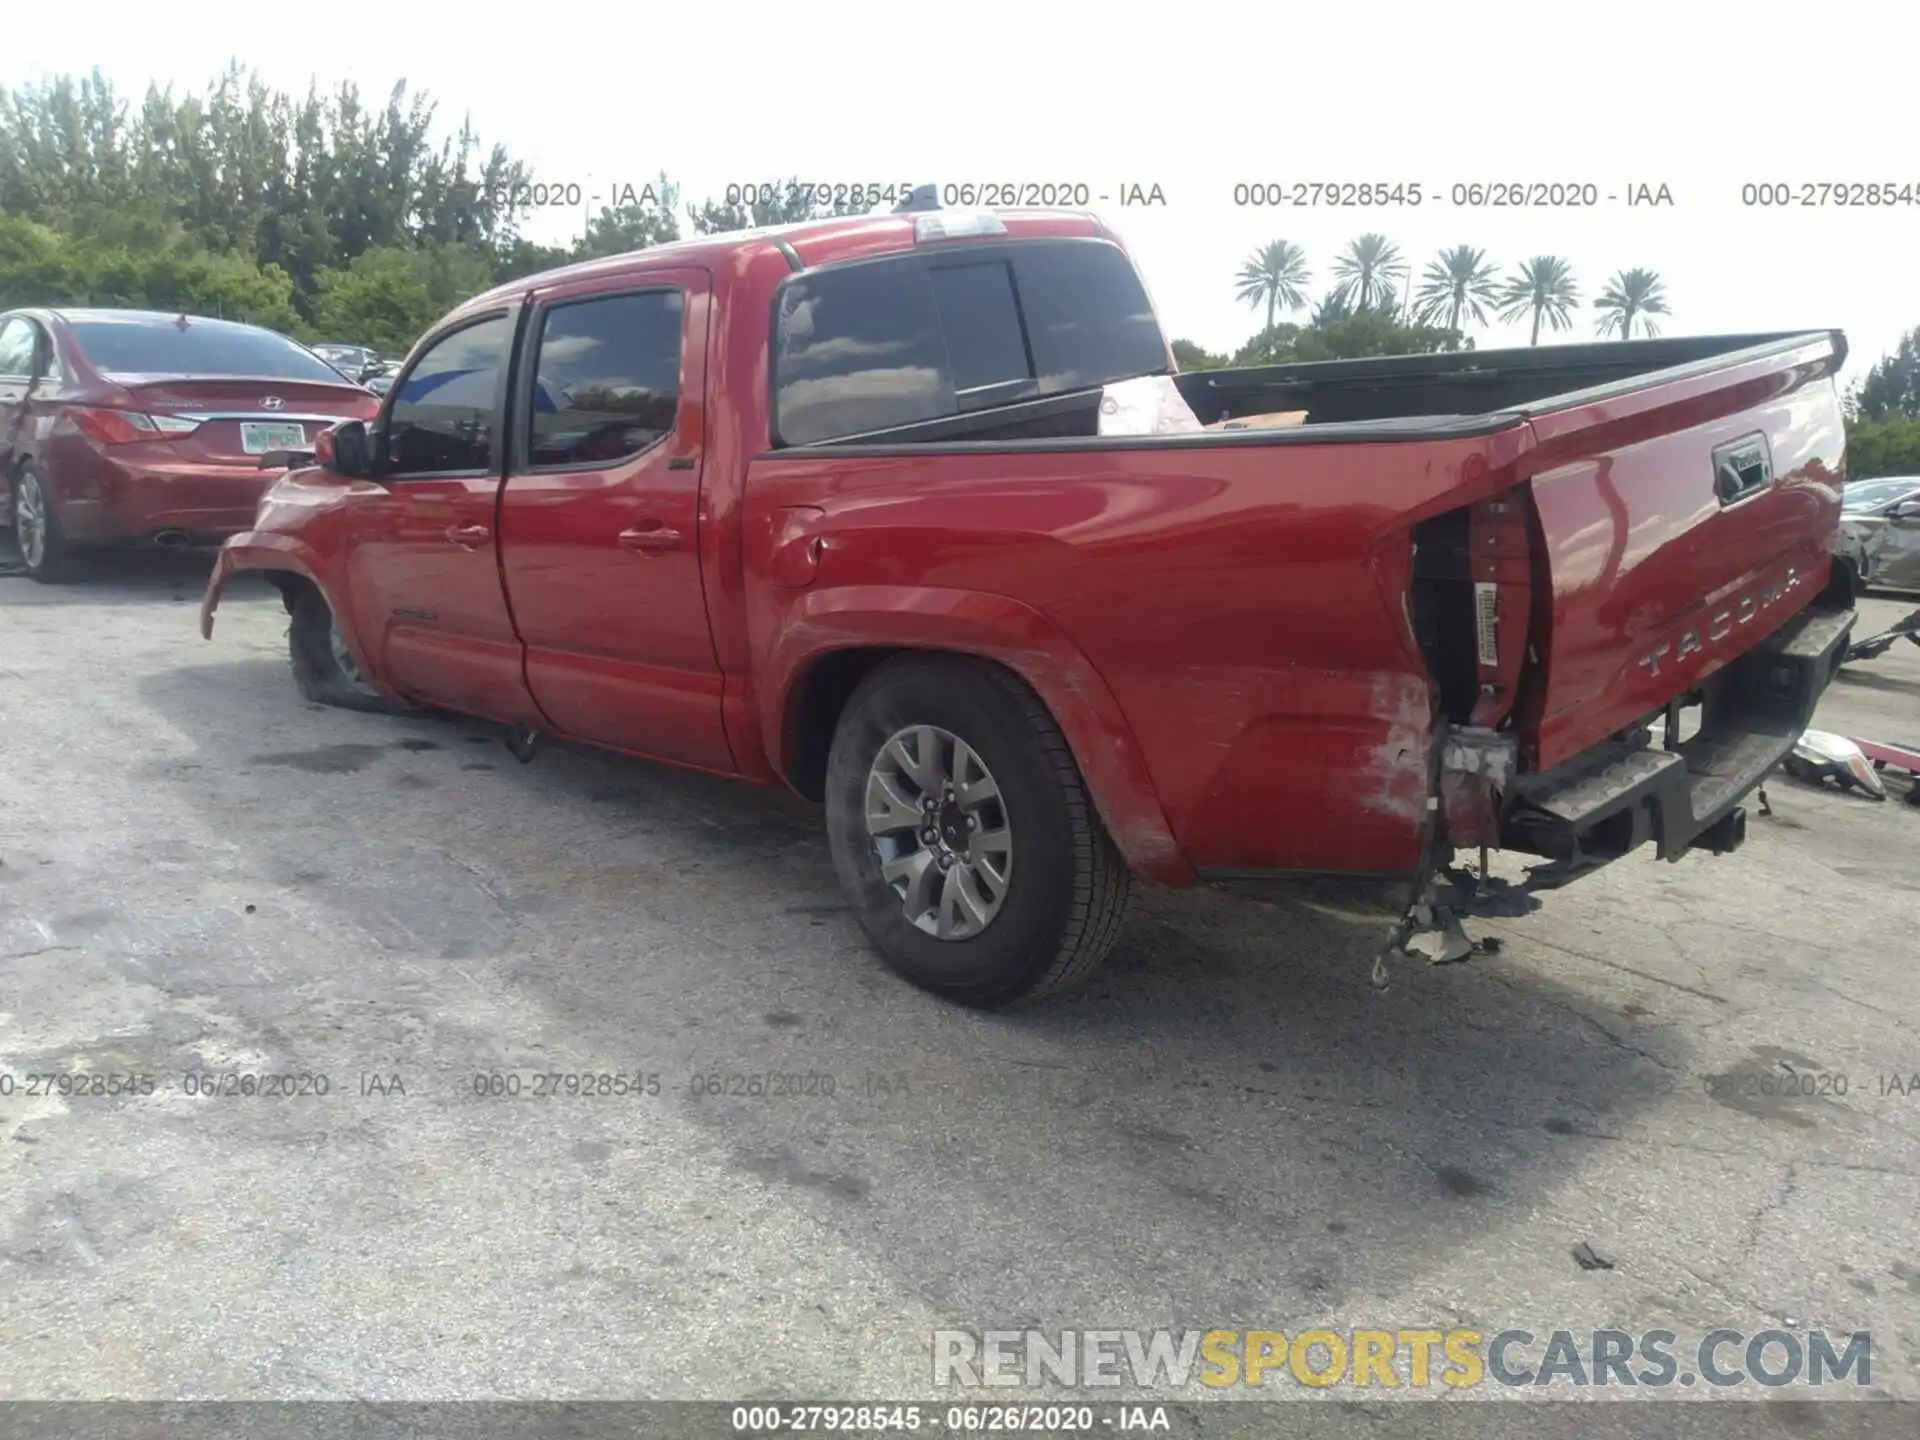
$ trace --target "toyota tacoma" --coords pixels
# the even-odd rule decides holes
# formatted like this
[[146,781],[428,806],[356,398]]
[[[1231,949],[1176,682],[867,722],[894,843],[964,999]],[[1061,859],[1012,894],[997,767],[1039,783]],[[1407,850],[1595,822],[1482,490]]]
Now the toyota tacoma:
[[[991,1007],[1044,995],[1090,974],[1116,942],[1132,885],[1316,886],[1383,897],[1396,924],[1386,953],[1463,954],[1462,916],[1505,912],[1647,845],[1667,860],[1739,847],[1747,797],[1788,752],[1846,648],[1852,592],[1833,565],[1844,462],[1837,331],[1664,339],[1179,373],[1141,280],[1117,236],[1087,214],[921,210],[698,238],[516,280],[465,302],[416,344],[375,421],[337,425],[267,493],[251,529],[226,541],[200,610],[203,635],[236,572],[262,571],[285,598],[295,681],[308,698],[373,710],[435,706],[501,723],[523,759],[543,734],[794,790],[820,803],[836,873],[874,950],[908,980],[960,1002]],[[1489,876],[1494,848],[1537,858],[1524,883]],[[1112,427],[1127,408],[1178,420]]]

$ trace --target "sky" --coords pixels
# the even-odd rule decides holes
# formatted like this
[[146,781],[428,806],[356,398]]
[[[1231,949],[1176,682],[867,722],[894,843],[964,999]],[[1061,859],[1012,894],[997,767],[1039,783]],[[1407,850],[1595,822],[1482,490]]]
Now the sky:
[[[134,99],[151,82],[199,90],[233,57],[282,89],[353,79],[372,102],[402,79],[433,97],[449,130],[465,117],[554,186],[580,185],[582,200],[667,172],[693,198],[795,175],[815,183],[1080,184],[1135,254],[1168,332],[1220,351],[1237,347],[1265,318],[1234,298],[1234,272],[1263,243],[1282,237],[1306,248],[1318,295],[1339,249],[1363,231],[1383,232],[1418,266],[1455,243],[1483,247],[1504,271],[1533,254],[1566,257],[1587,300],[1618,270],[1643,266],[1661,274],[1671,309],[1661,333],[1680,335],[1842,327],[1850,336],[1849,382],[1920,319],[1920,148],[1913,139],[1911,68],[1920,10],[1883,3],[1726,9],[1686,3],[1281,6],[1233,3],[1162,7],[973,0],[949,9],[831,0],[804,9],[737,3],[718,9],[573,2],[550,11],[424,4],[304,12],[296,30],[255,4],[200,0],[189,24],[155,23],[153,7],[96,0],[83,26],[58,7],[22,6],[7,20],[0,83],[98,68]],[[1423,204],[1371,208],[1236,204],[1235,186],[1420,185]],[[1911,204],[1876,207],[1743,204],[1743,187],[1867,184],[1909,188]],[[1499,208],[1453,203],[1457,185],[1593,186],[1594,206]],[[579,232],[581,212],[563,208],[528,222],[527,234],[551,241]],[[1527,343],[1524,324],[1472,331],[1479,346]],[[1541,341],[1590,339],[1599,315],[1583,305],[1570,332]],[[1160,190],[1165,205],[1120,205],[1130,186]],[[1671,205],[1628,205],[1639,186],[1671,194]]]

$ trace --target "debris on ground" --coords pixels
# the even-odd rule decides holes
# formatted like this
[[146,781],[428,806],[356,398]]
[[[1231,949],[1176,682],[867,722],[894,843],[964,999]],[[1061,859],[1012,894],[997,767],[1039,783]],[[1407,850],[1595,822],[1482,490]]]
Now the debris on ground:
[[1583,1241],[1576,1245],[1571,1252],[1576,1263],[1584,1270],[1611,1270],[1615,1268],[1612,1261],[1598,1254],[1588,1243]]

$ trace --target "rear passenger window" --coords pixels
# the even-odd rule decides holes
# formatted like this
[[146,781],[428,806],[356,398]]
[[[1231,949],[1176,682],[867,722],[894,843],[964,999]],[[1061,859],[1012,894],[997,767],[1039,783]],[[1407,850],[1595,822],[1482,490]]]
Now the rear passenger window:
[[1098,241],[1030,241],[848,264],[799,274],[784,284],[776,311],[773,341],[773,402],[776,444],[818,443],[1167,371],[1166,346],[1131,262],[1114,246]]
[[782,292],[776,321],[777,421],[780,436],[788,444],[800,444],[951,415],[956,408],[945,343],[924,268],[914,261],[878,263],[825,271],[790,282]]
[[495,316],[437,339],[412,368],[394,395],[386,426],[386,471],[400,476],[491,471],[495,466],[498,387],[512,337],[512,324],[508,316]]
[[531,464],[534,468],[615,463],[647,449],[673,432],[678,399],[682,336],[683,295],[677,289],[594,298],[555,306],[545,316],[536,356],[531,419]]

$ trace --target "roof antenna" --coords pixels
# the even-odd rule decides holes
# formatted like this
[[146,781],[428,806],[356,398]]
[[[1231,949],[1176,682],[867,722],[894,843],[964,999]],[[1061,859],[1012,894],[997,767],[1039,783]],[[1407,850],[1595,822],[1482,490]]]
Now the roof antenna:
[[939,199],[939,187],[937,183],[919,186],[910,191],[906,199],[896,207],[893,213],[910,213],[939,210],[941,207]]
[[189,328],[191,323],[189,316],[183,311],[179,316],[175,323],[176,328],[183,332]]

